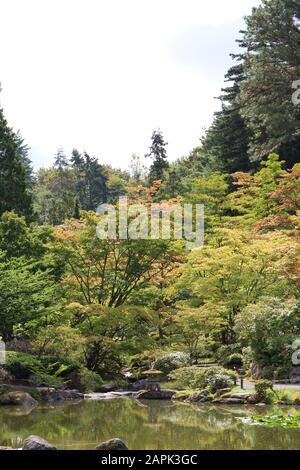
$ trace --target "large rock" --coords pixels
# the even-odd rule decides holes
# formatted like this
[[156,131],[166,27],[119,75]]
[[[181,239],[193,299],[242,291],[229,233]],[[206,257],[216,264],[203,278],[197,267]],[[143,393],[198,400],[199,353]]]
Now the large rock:
[[[228,398],[233,399],[240,399],[245,401],[246,403],[251,404],[255,404],[259,401],[255,392],[238,392],[240,393],[235,393],[231,394]],[[226,398],[225,396],[224,398]]]
[[136,394],[136,398],[141,399],[151,399],[155,400],[166,399],[172,399],[173,395],[177,392],[173,390],[169,390],[165,389],[167,390],[153,391],[147,390],[143,390],[139,392]]
[[54,402],[70,400],[74,400],[83,399],[85,395],[81,393],[77,390],[57,390],[53,388],[43,387],[36,388],[40,394],[42,402]]
[[233,398],[227,397],[229,398],[221,398],[213,400],[213,403],[220,404],[226,404],[231,405],[244,404],[248,402],[244,399],[238,398]]
[[57,450],[57,448],[53,445],[49,443],[49,442],[38,436],[37,436],[32,435],[25,439],[25,440],[23,444],[22,450]]
[[136,381],[130,384],[128,388],[133,391],[138,391],[145,390],[147,385],[147,381],[146,379],[143,379]]
[[16,450],[12,448],[13,447],[0,446],[0,451],[5,451]]
[[31,395],[26,392],[20,391],[11,391],[0,396],[0,405],[15,406],[33,407],[34,406],[38,403]]
[[230,394],[230,398],[234,398],[243,399],[247,400],[248,398],[254,396],[252,395],[256,395],[254,393],[240,392],[236,393],[234,393]]
[[196,394],[192,395],[185,400],[185,402],[190,403],[203,403],[207,402],[212,401],[212,397],[210,396],[209,395],[208,391],[204,390],[203,390]]
[[118,388],[119,387],[115,384],[111,383],[112,384],[104,384],[98,387],[97,388],[96,392],[105,393],[116,391]]
[[95,450],[110,450],[108,451],[117,450],[128,450],[128,448],[124,441],[118,438],[113,438],[115,439],[111,439],[102,443],[95,448]]

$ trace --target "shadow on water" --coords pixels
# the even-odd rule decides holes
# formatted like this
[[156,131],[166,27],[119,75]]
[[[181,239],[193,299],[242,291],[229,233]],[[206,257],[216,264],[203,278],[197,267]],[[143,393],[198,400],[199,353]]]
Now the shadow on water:
[[[101,442],[113,437],[120,437],[126,441],[130,449],[167,450],[182,449],[300,449],[300,430],[295,429],[270,428],[262,426],[251,426],[244,424],[241,418],[260,413],[266,413],[272,411],[267,407],[260,409],[253,407],[226,407],[206,405],[196,405],[167,401],[139,401],[129,398],[122,398],[110,400],[89,400],[40,406],[32,410],[8,407],[0,407],[0,445],[19,447],[26,436],[36,434],[48,440],[61,449],[92,449]],[[285,408],[286,413],[293,410]]]

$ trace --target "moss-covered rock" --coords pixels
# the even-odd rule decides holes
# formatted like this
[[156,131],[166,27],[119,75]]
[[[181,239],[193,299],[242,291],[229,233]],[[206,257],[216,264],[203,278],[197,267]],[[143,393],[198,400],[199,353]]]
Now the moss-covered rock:
[[7,406],[16,406],[33,407],[37,405],[38,403],[29,393],[21,391],[11,391],[9,392],[1,395],[0,398],[0,405]]

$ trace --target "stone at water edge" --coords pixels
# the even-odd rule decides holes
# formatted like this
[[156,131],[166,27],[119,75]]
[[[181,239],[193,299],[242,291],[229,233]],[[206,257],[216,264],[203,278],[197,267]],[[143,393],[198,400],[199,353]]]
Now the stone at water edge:
[[11,447],[0,446],[0,451],[10,451],[17,450]]
[[158,400],[163,399],[170,400],[176,393],[176,391],[172,390],[164,390],[156,391],[142,390],[136,394],[136,398],[139,399],[151,399]]
[[37,405],[38,403],[31,395],[26,392],[20,391],[11,391],[0,396],[0,405],[7,406],[18,406],[33,407]]
[[145,379],[141,379],[129,384],[129,390],[138,391],[145,390],[147,389],[147,385],[149,382]]
[[203,403],[212,401],[213,399],[209,394],[207,390],[203,390],[196,394],[196,395],[194,394],[188,397],[185,401],[187,403]]
[[255,395],[255,393],[249,392],[250,393],[244,392],[236,392],[238,393],[234,393],[230,394],[229,398],[234,398],[243,399],[247,400]]
[[32,436],[27,437],[24,442],[23,445],[22,450],[57,450],[57,448],[53,445],[49,443],[49,442],[38,436],[30,435]]
[[80,400],[84,398],[84,394],[81,393],[77,390],[72,390],[68,389],[64,390],[57,390],[53,388],[43,387],[38,387],[37,390],[40,394],[42,402],[55,402],[73,400]]
[[245,399],[237,398],[218,398],[220,399],[216,399],[211,403],[225,404],[234,405],[239,404],[243,404],[247,403]]
[[124,441],[119,438],[113,438],[115,439],[111,439],[102,443],[95,448],[95,450],[110,450],[108,451],[115,450],[128,450],[128,448]]
[[118,389],[118,385],[116,384],[110,383],[112,384],[105,384],[98,386],[96,391],[100,393],[107,393],[115,391]]

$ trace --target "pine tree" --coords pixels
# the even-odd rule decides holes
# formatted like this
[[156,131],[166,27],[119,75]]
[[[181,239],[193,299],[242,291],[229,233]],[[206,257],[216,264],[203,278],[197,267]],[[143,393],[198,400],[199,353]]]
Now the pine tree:
[[32,199],[29,188],[28,181],[28,168],[26,173],[26,168],[20,152],[20,136],[17,136],[9,127],[4,117],[3,111],[0,107],[0,215],[6,211],[14,211],[20,215],[24,215],[27,220],[31,219],[33,214],[32,207]]
[[69,165],[67,156],[65,154],[62,148],[59,148],[56,154],[54,162],[54,167],[59,169],[60,170],[67,169]]
[[164,172],[169,166],[167,159],[166,147],[168,144],[164,140],[162,132],[158,129],[153,131],[152,138],[152,143],[150,149],[149,147],[150,152],[146,156],[152,158],[152,164],[150,168],[149,175],[149,179],[151,183],[156,180],[163,180]]
[[227,82],[232,82],[231,86],[222,89],[223,94],[220,97],[222,105],[221,111],[215,113],[215,117],[212,125],[208,130],[202,142],[204,152],[214,160],[216,169],[228,173],[232,173],[236,171],[249,171],[250,167],[250,163],[248,155],[248,151],[251,133],[247,127],[244,119],[241,115],[240,106],[237,100],[240,89],[240,84],[244,78],[244,70],[242,64],[237,64],[230,68],[225,77]]
[[300,78],[300,5],[299,0],[262,0],[262,4],[258,7],[253,9],[252,14],[246,18],[246,30],[242,31],[243,37],[239,42],[243,51],[239,57],[244,62],[245,78],[241,84],[241,90],[239,99],[241,107],[241,113],[253,135],[250,145],[250,156],[253,161],[266,158],[269,153],[276,151],[281,157],[285,159],[289,167],[299,160],[300,144],[300,107],[293,104],[292,99],[292,83]]
[[26,182],[28,186],[28,188],[33,189],[34,183],[35,182],[34,177],[32,163],[28,155],[30,149],[28,145],[27,145],[22,137],[18,131],[16,134],[16,140],[18,148],[18,153],[23,163],[25,171]]
[[107,176],[104,167],[99,164],[97,158],[91,156],[86,152],[82,155],[75,149],[72,153],[71,161],[72,167],[75,171],[76,177],[76,192],[79,198],[80,206],[83,210],[96,210],[98,205],[107,201],[107,196],[108,192],[107,187]]
[[78,220],[80,220],[80,211],[79,200],[77,196],[75,199],[74,212],[73,217]]

